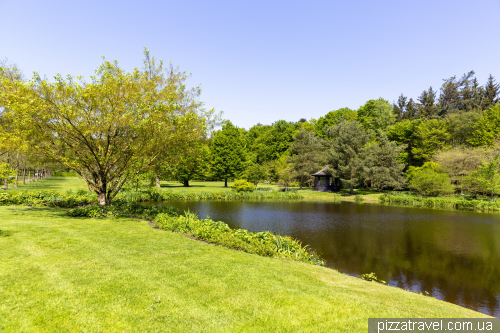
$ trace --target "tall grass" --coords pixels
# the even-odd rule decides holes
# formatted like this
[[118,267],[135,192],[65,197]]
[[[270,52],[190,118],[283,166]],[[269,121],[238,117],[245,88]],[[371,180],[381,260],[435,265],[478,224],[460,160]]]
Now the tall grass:
[[495,212],[500,212],[500,200],[491,201],[477,200],[460,197],[448,197],[444,198],[436,197],[422,197],[409,195],[385,194],[379,197],[379,201],[382,203],[386,203],[413,206],[420,206],[442,208],[450,208],[462,210],[490,211]]

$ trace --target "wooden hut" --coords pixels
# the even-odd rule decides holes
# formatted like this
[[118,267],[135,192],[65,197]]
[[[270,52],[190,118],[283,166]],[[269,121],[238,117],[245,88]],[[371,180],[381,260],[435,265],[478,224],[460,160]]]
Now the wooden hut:
[[328,167],[328,165],[321,170],[311,175],[315,177],[314,182],[314,191],[332,192],[336,192],[340,191],[340,178],[334,178],[325,171]]

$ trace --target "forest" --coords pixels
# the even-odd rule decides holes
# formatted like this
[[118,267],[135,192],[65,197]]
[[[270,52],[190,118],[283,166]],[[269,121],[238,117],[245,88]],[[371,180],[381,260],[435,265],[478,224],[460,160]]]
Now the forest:
[[101,204],[107,204],[123,188],[134,186],[160,186],[160,180],[176,180],[188,187],[191,180],[224,180],[226,185],[228,181],[244,180],[256,186],[261,182],[278,184],[285,190],[291,187],[312,187],[312,174],[328,165],[327,172],[341,179],[342,186],[352,193],[355,188],[368,188],[372,190],[410,190],[425,196],[462,195],[494,197],[500,190],[500,102],[500,86],[492,75],[481,86],[473,70],[461,76],[444,79],[439,91],[430,87],[415,99],[402,95],[392,104],[384,98],[370,99],[356,110],[345,108],[331,111],[316,119],[292,121],[278,120],[270,125],[257,124],[248,129],[239,128],[212,110],[206,110],[198,98],[201,90],[197,87],[188,90],[185,83],[188,75],[157,61],[145,50],[144,68],[127,73],[114,62],[103,62],[90,83],[78,78],[57,76],[53,82],[36,75],[32,80],[26,80],[21,70],[6,60],[0,63],[0,174],[5,190],[37,175],[50,172],[73,172],[81,176],[99,197]]

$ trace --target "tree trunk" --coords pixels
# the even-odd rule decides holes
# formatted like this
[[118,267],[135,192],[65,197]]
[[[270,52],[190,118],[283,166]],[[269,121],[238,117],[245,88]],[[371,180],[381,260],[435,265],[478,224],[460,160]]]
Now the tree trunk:
[[350,188],[350,194],[353,195],[354,194],[353,190],[353,186],[352,181],[351,179]]
[[370,190],[374,191],[373,190],[373,179],[370,179]]
[[227,184],[227,178],[225,178],[225,186],[223,186],[227,188],[228,187]]
[[104,193],[98,193],[98,197],[99,205],[104,206],[105,206],[109,205],[109,201],[106,196],[106,195],[105,191]]
[[183,180],[183,187],[189,187],[189,180]]
[[300,190],[302,190],[303,179],[303,175],[301,175],[300,184]]
[[159,188],[161,187],[160,183],[160,179],[159,175],[156,175],[156,187]]
[[14,187],[17,188],[18,186],[18,178],[19,170],[16,170],[15,181]]
[[23,185],[26,185],[26,170],[27,169],[23,168]]

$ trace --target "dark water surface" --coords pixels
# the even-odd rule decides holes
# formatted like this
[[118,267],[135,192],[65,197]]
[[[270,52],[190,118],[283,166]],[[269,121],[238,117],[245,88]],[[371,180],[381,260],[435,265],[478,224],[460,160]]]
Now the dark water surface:
[[373,272],[390,285],[421,292],[425,291],[434,297],[479,311],[500,318],[500,214],[495,214],[364,204],[304,202],[272,202],[200,201],[196,202],[175,201],[167,202],[183,211],[188,209],[203,218],[208,215],[214,220],[227,222],[232,228],[242,228],[251,231],[262,231],[269,230],[296,238],[316,249],[327,262],[327,266],[351,275],[357,275]]

